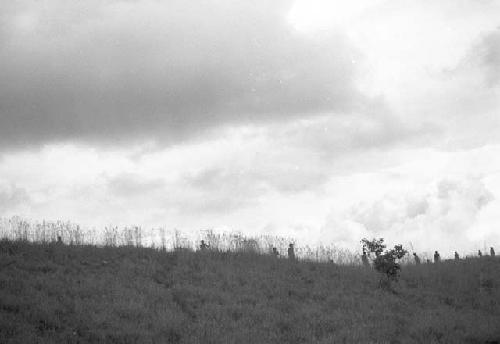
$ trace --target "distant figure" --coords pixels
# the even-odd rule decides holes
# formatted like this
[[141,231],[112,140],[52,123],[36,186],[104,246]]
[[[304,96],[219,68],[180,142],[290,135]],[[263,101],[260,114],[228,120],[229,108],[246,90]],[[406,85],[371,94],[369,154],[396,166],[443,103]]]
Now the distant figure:
[[455,261],[458,261],[460,259],[459,255],[457,251],[455,251],[454,255]]
[[368,267],[370,267],[370,262],[369,264],[368,258],[366,253],[367,252],[363,250],[362,259],[363,266]]
[[495,251],[493,247],[490,247],[490,255],[491,257],[495,257]]
[[478,255],[481,259],[482,256],[482,254],[481,250],[478,250]]
[[200,250],[203,251],[207,250],[210,246],[211,245],[206,244],[203,239],[202,241],[201,239]]
[[440,255],[437,250],[436,252],[435,250],[434,257],[434,263],[439,263],[440,261]]
[[288,252],[288,258],[291,260],[295,260],[294,244],[290,243],[289,245]]
[[426,259],[426,263],[429,264],[431,263],[430,259]]
[[279,252],[278,252],[276,247],[273,247],[272,250],[272,255],[276,257],[280,256],[279,255]]
[[57,236],[57,242],[58,244],[62,244],[62,237],[61,236]]
[[417,255],[418,254],[414,252],[413,254],[415,262],[416,265],[422,264],[421,263],[420,257]]

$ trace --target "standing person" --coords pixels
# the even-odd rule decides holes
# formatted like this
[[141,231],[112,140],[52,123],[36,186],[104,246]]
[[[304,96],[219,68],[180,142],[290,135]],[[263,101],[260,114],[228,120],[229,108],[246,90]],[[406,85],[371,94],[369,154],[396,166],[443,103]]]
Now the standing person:
[[437,250],[436,252],[435,250],[434,257],[434,263],[439,263],[440,261],[440,255]]
[[294,244],[292,243],[289,244],[288,253],[288,258],[291,260],[295,260]]
[[205,240],[201,240],[200,249],[202,251],[206,251],[210,246],[203,241]]
[[460,259],[459,256],[458,252],[456,250],[454,254],[455,260],[456,261],[458,261]]
[[280,256],[279,255],[279,252],[278,252],[276,247],[273,247],[272,250],[272,255],[276,257]]
[[481,250],[478,250],[478,255],[481,259],[482,256],[482,254]]
[[491,257],[495,257],[495,251],[493,247],[490,247],[490,255]]
[[368,267],[370,267],[370,263],[369,263],[367,255],[365,250],[363,250],[362,259],[363,266]]
[[421,263],[420,257],[417,255],[418,254],[414,252],[413,254],[415,262],[416,265],[420,265]]

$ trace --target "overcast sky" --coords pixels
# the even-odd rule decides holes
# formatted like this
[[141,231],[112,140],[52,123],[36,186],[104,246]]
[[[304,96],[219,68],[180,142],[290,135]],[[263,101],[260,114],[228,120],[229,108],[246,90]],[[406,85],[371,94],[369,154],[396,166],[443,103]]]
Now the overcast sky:
[[241,1],[227,0],[181,1],[128,0],[118,1],[76,0],[27,1],[1,1],[0,6],[0,216],[22,215],[34,220],[64,218],[87,226],[124,225],[162,226],[192,232],[208,228],[240,231],[250,234],[290,235],[305,243],[331,243],[354,248],[362,237],[384,236],[390,242],[411,243],[416,250],[469,251],[500,243],[500,1],[491,0],[355,0]]

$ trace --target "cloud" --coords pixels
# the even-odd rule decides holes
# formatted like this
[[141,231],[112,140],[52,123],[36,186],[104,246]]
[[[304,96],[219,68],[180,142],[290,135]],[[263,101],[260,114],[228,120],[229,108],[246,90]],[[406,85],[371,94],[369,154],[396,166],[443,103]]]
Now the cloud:
[[[265,190],[258,185],[259,181],[250,179],[246,176],[231,169],[218,169],[209,167],[203,168],[196,172],[183,171],[174,179],[154,177],[146,173],[122,173],[112,176],[105,176],[101,182],[105,192],[101,191],[100,202],[107,198],[108,206],[117,209],[128,209],[132,208],[137,212],[147,213],[148,220],[153,216],[162,216],[166,217],[173,214],[189,217],[202,216],[209,214],[223,214],[243,208],[256,205],[258,198]],[[91,190],[94,194],[98,190]],[[81,190],[76,190],[81,194]]]
[[481,211],[494,200],[492,192],[486,188],[481,180],[473,178],[460,181],[444,179],[439,182],[434,189],[427,193],[417,194],[396,193],[388,195],[372,203],[361,203],[354,205],[346,216],[349,220],[362,226],[370,236],[377,236],[388,237],[392,240],[397,237],[406,244],[410,242],[418,249],[432,250],[431,245],[438,245],[444,249],[470,249],[471,235],[475,224]]
[[131,2],[115,1],[103,3],[98,1],[78,2],[54,1],[47,5],[30,1],[2,4],[0,63],[0,136],[2,145],[22,145],[64,140],[127,142],[136,139],[158,139],[169,142],[182,138],[200,135],[207,129],[228,123],[251,123],[311,115],[321,111],[347,111],[363,105],[364,98],[353,87],[354,67],[350,61],[359,54],[339,33],[313,38],[294,32],[286,17],[293,1],[260,1],[249,3],[238,1],[211,1],[191,3],[180,1],[161,2],[143,0]]
[[499,86],[500,78],[500,26],[496,30],[483,34],[476,44],[474,44],[469,53],[459,66],[455,69],[454,73],[472,73],[477,72],[484,82],[486,86],[490,88]]
[[[276,192],[292,196],[304,192],[322,193],[322,187],[334,176],[354,169],[361,170],[376,165],[382,152],[412,145],[423,138],[436,134],[433,128],[413,128],[391,119],[391,114],[370,113],[364,114],[354,114],[318,115],[313,118],[292,120],[285,123],[278,123],[240,128],[246,135],[242,136],[236,135],[225,141],[226,145],[212,145],[207,141],[206,146],[221,150],[221,154],[215,154],[210,161],[199,162],[198,168],[184,176],[182,182],[190,187],[201,190],[212,196],[223,193],[240,195],[244,194],[251,199],[267,192]],[[374,155],[367,158],[367,150]],[[349,161],[348,169],[345,161]]]
[[[434,132],[425,134],[425,130],[415,137],[417,145],[446,150],[459,150],[470,149],[498,143],[498,135],[495,135],[496,129],[500,127],[500,119],[497,114],[500,107],[500,89],[498,81],[498,66],[499,32],[498,28],[491,30],[491,19],[485,18],[485,27],[481,30],[464,30],[467,26],[477,22],[477,17],[459,29],[465,34],[457,34],[456,22],[449,30],[453,35],[447,34],[431,43],[436,44],[443,41],[436,52],[436,56],[447,59],[434,64],[429,62],[418,66],[426,71],[419,74],[418,78],[407,76],[401,79],[411,85],[399,86],[397,91],[389,89],[385,97],[395,117],[411,128],[430,128]],[[456,40],[464,40],[456,42],[455,54],[450,55],[448,49],[443,56],[438,51]],[[492,13],[500,13],[500,10],[492,9]],[[426,56],[432,59],[435,54]],[[419,59],[415,58],[412,63]]]
[[19,187],[14,184],[0,183],[0,215],[5,215],[11,211],[19,210],[19,207],[23,206],[31,202],[31,200],[27,192],[24,188]]
[[[53,1],[48,5],[27,1],[1,3],[0,36],[2,40],[0,70],[0,147],[35,145],[58,141],[84,141],[119,145],[144,142],[181,143],[186,139],[205,139],[207,135],[219,135],[221,126],[265,125],[326,117],[332,125],[350,131],[350,138],[331,136],[314,144],[317,149],[340,145],[365,147],[398,144],[408,141],[422,145],[449,147],[477,146],[496,139],[493,135],[472,135],[466,130],[473,126],[477,132],[499,124],[494,112],[498,107],[498,92],[492,90],[498,81],[498,30],[489,32],[497,19],[498,5],[493,2],[465,1],[459,10],[451,0],[436,4],[378,2],[354,5],[344,1],[311,4],[286,0],[269,2],[210,1],[187,4],[181,1],[158,2],[149,0],[100,2],[93,0],[86,2]],[[332,26],[313,34],[303,33],[291,14],[311,24],[320,19]],[[477,75],[483,75],[491,87],[487,93],[477,81]],[[460,59],[469,61],[475,68],[460,68]],[[481,114],[483,121],[469,119],[472,114]],[[444,69],[457,71],[453,75],[439,72]],[[308,20],[308,8],[313,10]]]
[[128,173],[122,173],[107,180],[106,186],[110,194],[119,197],[125,197],[123,198],[138,196],[149,195],[152,193],[164,191],[165,183],[159,179],[145,180],[144,176]]
[[486,37],[484,43],[486,47],[486,51],[484,55],[482,60],[486,68],[488,75],[488,84],[491,86],[498,86],[500,79],[500,26],[495,32],[491,34]]

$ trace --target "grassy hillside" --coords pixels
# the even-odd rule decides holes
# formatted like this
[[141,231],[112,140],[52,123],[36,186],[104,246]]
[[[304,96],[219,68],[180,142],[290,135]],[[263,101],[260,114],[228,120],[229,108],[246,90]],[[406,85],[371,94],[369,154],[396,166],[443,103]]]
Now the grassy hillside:
[[339,266],[327,263],[295,262],[252,253],[192,252],[188,251],[164,252],[148,248],[76,246],[0,241],[0,343],[333,343],[494,343],[500,341],[500,260],[487,258],[469,260],[456,263],[428,264],[404,267],[400,281],[391,291],[379,289],[379,275],[370,269],[353,266]]

